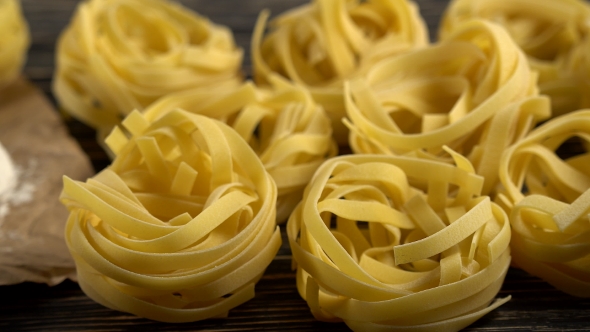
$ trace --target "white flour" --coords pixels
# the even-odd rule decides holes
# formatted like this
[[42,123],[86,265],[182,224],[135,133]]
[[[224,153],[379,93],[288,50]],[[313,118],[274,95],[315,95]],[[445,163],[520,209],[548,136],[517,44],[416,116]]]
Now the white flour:
[[[27,175],[31,170],[24,172],[16,167],[8,153],[0,142],[0,226],[2,225],[4,218],[10,211],[10,207],[26,203],[32,200],[35,187],[32,183],[20,181],[21,175]],[[29,165],[29,168],[33,168],[37,165]]]
[[0,202],[4,202],[5,198],[8,194],[16,186],[17,178],[15,167],[8,153],[0,142]]

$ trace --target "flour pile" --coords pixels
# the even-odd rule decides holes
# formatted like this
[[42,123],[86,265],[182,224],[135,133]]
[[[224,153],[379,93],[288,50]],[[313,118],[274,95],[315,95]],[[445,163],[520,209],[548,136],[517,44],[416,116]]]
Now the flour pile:
[[1,143],[0,144],[0,223],[3,218],[8,212],[9,207],[8,202],[12,196],[11,194],[16,186],[17,182],[17,173],[14,165],[10,156]]

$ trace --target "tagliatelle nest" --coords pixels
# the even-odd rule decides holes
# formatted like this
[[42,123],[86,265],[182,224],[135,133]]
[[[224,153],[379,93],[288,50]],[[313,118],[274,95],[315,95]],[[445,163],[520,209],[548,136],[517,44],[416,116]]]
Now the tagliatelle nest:
[[0,0],[0,89],[14,81],[20,74],[26,60],[26,54],[30,40],[29,32],[27,23],[21,9],[19,0]]
[[259,84],[268,83],[271,76],[276,75],[308,87],[316,101],[323,105],[332,120],[336,138],[340,144],[346,143],[347,131],[340,121],[345,114],[342,98],[343,80],[356,77],[370,69],[373,64],[381,59],[399,54],[426,45],[428,41],[427,29],[414,2],[406,0],[371,0],[367,1],[351,0],[336,1],[330,0],[315,0],[310,3],[281,14],[271,22],[269,32],[264,36],[264,31],[269,12],[262,12],[255,28],[252,40],[252,57],[254,77]]
[[485,178],[483,194],[493,193],[498,182],[497,170],[502,152],[510,145],[519,140],[540,120],[548,117],[550,113],[549,99],[538,95],[535,75],[531,71],[524,55],[501,26],[481,20],[466,23],[445,41],[433,46],[393,58],[384,60],[374,66],[365,78],[352,81],[347,87],[345,95],[348,118],[347,123],[351,130],[350,145],[355,153],[369,153],[423,156],[439,160],[449,160],[442,147],[446,145],[469,159],[478,173]]
[[[330,121],[323,108],[315,103],[306,88],[280,83],[265,89],[257,88],[251,83],[246,83],[235,89],[223,89],[201,88],[170,95],[147,107],[144,111],[145,120],[153,122],[176,108],[181,108],[192,113],[204,115],[225,122],[238,132],[241,137],[245,139],[259,157],[277,185],[278,192],[277,211],[277,219],[280,223],[285,221],[295,206],[301,199],[304,188],[323,161],[337,154],[337,146],[332,137]],[[125,135],[122,131],[116,131],[106,142],[111,143],[114,138]]]
[[449,150],[459,166],[434,161],[407,157],[358,155],[333,158],[322,165],[308,186],[303,200],[288,220],[287,231],[297,271],[297,283],[300,294],[308,303],[314,316],[321,320],[342,320],[355,331],[383,331],[403,329],[449,331],[461,329],[508,300],[510,297],[491,303],[501,287],[510,262],[510,230],[508,218],[503,210],[486,196],[478,196],[484,180],[475,174],[469,162],[461,156]]
[[281,244],[280,232],[275,222],[276,186],[251,148],[233,129],[218,121],[177,109],[149,125],[137,112],[125,123],[132,136],[115,150],[116,158],[110,166],[85,183],[64,179],[64,188],[61,199],[71,212],[66,227],[67,244],[76,263],[80,286],[89,297],[107,307],[155,320],[171,322],[186,322],[227,315],[229,310],[254,297],[254,286],[276,254]]
[[464,22],[474,18],[479,18],[491,20],[505,27],[511,36],[519,46],[527,55],[531,67],[540,73],[539,86],[541,93],[551,97],[554,116],[589,106],[588,99],[577,83],[575,78],[580,76],[578,72],[568,70],[565,64],[570,56],[573,49],[589,36],[590,30],[590,5],[584,0],[546,0],[542,1],[530,0],[452,0],[443,17],[439,33],[442,39],[446,38]]
[[197,87],[219,84],[234,86],[241,81],[240,67],[242,60],[242,51],[236,47],[231,31],[227,28],[217,25],[176,3],[165,0],[89,0],[80,3],[70,24],[63,32],[58,42],[56,57],[57,61],[53,89],[59,104],[76,118],[98,130],[103,137],[126,115],[135,109],[140,110],[164,95]]
[[[512,246],[515,264],[530,273],[542,278],[557,288],[571,295],[590,298],[590,170],[588,166],[590,162],[590,110],[580,110],[555,118],[537,128],[524,139],[507,150],[502,158],[500,172],[501,181],[505,188],[497,199],[509,211],[513,232]],[[561,159],[556,152],[564,143],[569,146],[570,153],[575,145],[582,149],[579,154]]]

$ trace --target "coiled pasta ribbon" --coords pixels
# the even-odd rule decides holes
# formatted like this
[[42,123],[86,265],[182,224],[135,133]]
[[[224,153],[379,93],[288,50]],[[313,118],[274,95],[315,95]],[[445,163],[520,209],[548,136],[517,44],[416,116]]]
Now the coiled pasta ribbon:
[[[590,81],[588,78],[590,75],[590,38],[586,38],[575,46],[571,51],[561,67],[560,67],[565,76],[569,77],[569,83],[575,85],[579,92],[579,107],[575,109],[590,108]],[[575,100],[572,96],[571,100]]]
[[225,27],[219,26],[179,5],[165,0],[91,0],[80,3],[70,24],[59,38],[56,57],[57,61],[53,89],[60,104],[65,110],[81,121],[99,130],[99,136],[105,136],[127,114],[135,109],[140,110],[164,95],[197,87],[221,84],[236,86],[241,79],[240,69],[243,51],[235,46],[231,31]]
[[274,257],[281,244],[280,232],[275,222],[276,186],[253,151],[235,131],[221,122],[178,109],[149,124],[138,111],[133,113],[123,122],[132,136],[115,150],[116,157],[110,166],[85,183],[65,179],[61,200],[70,210],[66,231],[67,244],[76,262],[80,286],[89,297],[107,307],[155,320],[170,322],[186,322],[227,315],[229,310],[254,297],[254,286]]
[[[505,189],[498,197],[498,201],[509,211],[513,233],[511,245],[515,264],[519,267],[532,274],[544,279],[555,287],[571,295],[590,298],[590,171],[588,167],[590,160],[588,149],[590,142],[590,110],[582,110],[569,113],[553,119],[534,130],[523,140],[506,151],[502,158],[500,170],[500,177]],[[570,140],[575,140],[583,149],[582,153],[562,160],[555,151],[568,141],[571,150],[574,145]]]
[[20,74],[26,60],[26,54],[30,40],[29,29],[25,17],[23,16],[19,0],[0,0],[0,89],[14,81]]
[[452,36],[440,44],[382,61],[374,66],[364,79],[354,80],[347,85],[345,95],[347,113],[350,120],[344,120],[351,129],[350,144],[354,153],[371,153],[424,156],[440,160],[448,160],[442,146],[446,145],[469,159],[479,174],[486,178],[482,194],[492,194],[498,182],[497,171],[501,155],[506,147],[522,138],[539,120],[550,116],[549,98],[537,96],[536,77],[530,70],[525,57],[501,26],[481,20],[475,20],[465,24]]
[[[259,157],[277,185],[278,194],[277,203],[277,221],[285,222],[295,206],[301,199],[303,190],[315,171],[325,159],[337,155],[337,146],[331,136],[332,132],[329,118],[321,107],[315,103],[305,88],[279,82],[269,89],[260,89],[248,82],[238,88],[215,92],[208,88],[199,88],[167,96],[144,109],[145,119],[151,123],[176,108],[181,108],[192,113],[201,114],[225,122],[238,132],[241,137],[245,139]],[[122,131],[118,131],[113,137],[124,135]]]
[[551,97],[554,117],[589,105],[582,102],[584,95],[577,84],[575,78],[579,73],[567,70],[564,66],[573,49],[583,40],[587,37],[590,31],[590,5],[584,0],[546,0],[542,1],[530,0],[452,0],[443,16],[439,35],[444,39],[464,22],[473,18],[482,18],[491,20],[505,27],[516,42],[527,55],[531,67],[539,73],[539,86],[541,93]]
[[333,158],[322,165],[308,186],[303,200],[291,216],[287,225],[288,238],[297,267],[297,284],[300,294],[308,303],[314,316],[321,320],[342,320],[354,330],[367,331],[411,330],[416,331],[453,331],[461,329],[510,299],[509,297],[491,303],[501,286],[510,263],[510,227],[506,213],[486,196],[478,196],[484,182],[464,157],[448,149],[458,166],[425,159],[380,155],[352,155]]
[[269,83],[269,76],[276,75],[303,85],[309,88],[315,100],[323,106],[330,116],[335,136],[340,144],[347,145],[348,130],[340,121],[345,115],[342,95],[343,81],[355,77],[368,70],[374,63],[383,58],[390,57],[427,44],[428,40],[427,30],[415,3],[407,0],[372,0],[366,1],[352,0],[315,0],[310,3],[281,14],[271,22],[269,32],[263,37],[266,24],[269,15],[267,11],[262,12],[255,27],[252,39],[252,59],[254,76],[258,84]]

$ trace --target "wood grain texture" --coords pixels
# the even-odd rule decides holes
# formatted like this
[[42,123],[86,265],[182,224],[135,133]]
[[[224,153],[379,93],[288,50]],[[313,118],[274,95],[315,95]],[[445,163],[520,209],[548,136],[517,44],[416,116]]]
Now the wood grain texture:
[[[310,313],[306,303],[299,296],[294,284],[295,274],[291,269],[291,258],[287,240],[283,235],[283,245],[256,288],[256,298],[232,310],[228,318],[181,324],[171,324],[156,322],[111,310],[96,303],[84,295],[74,282],[66,282],[54,287],[29,283],[12,286],[0,287],[0,331],[78,331],[85,330],[108,331],[145,330],[174,331],[193,331],[197,330],[216,331],[350,331],[344,323],[327,323],[316,321]],[[590,327],[590,299],[575,298],[558,291],[546,283],[518,269],[511,269],[499,296],[512,295],[512,300],[465,329],[469,331],[588,331]]]
[[[295,287],[295,275],[291,268],[291,254],[284,236],[282,248],[256,288],[256,298],[231,311],[228,318],[183,324],[167,324],[151,321],[105,308],[86,297],[74,282],[66,282],[54,287],[29,283],[12,286],[0,286],[0,331],[71,331],[91,330],[110,331],[139,330],[162,330],[191,331],[198,330],[223,331],[348,331],[345,324],[317,322],[310,313],[306,304],[299,296]],[[468,331],[590,331],[590,299],[582,299],[569,296],[556,290],[546,283],[520,270],[511,268],[499,296],[512,295],[513,299],[466,329]],[[54,53],[56,40],[60,32],[68,23],[77,1],[73,0],[22,0],[25,13],[30,25],[33,38],[25,74],[52,99],[50,84],[54,68]],[[219,0],[215,1],[195,0],[179,1],[218,23],[227,25],[233,29],[237,43],[246,50],[245,71],[250,72],[249,45],[251,31],[259,11],[268,7],[274,15],[288,8],[307,2],[307,0]],[[71,133],[91,159],[96,170],[104,169],[109,160],[94,139],[94,132],[79,122],[69,119],[65,119]],[[440,15],[447,4],[448,0],[416,0],[432,34],[436,29]]]

